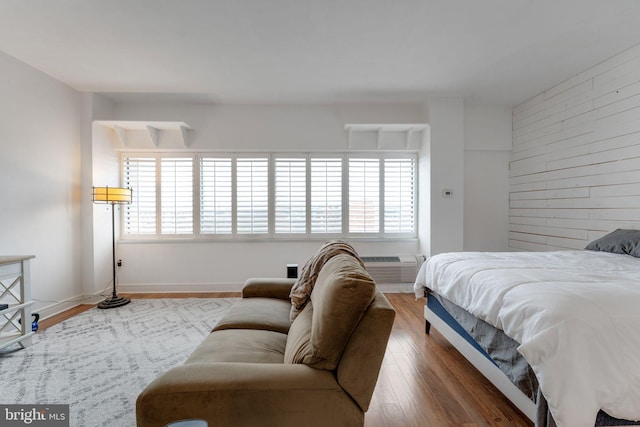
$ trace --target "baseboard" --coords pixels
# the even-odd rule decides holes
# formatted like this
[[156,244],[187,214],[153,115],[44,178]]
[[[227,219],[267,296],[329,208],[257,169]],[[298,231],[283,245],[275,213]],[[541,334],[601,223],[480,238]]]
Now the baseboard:
[[[118,293],[185,293],[232,292],[241,292],[244,283],[213,283],[209,284],[161,283],[129,284],[124,284],[120,283],[118,286]],[[385,293],[413,293],[413,285],[409,283],[393,283],[391,284],[378,284],[378,288]]]
[[120,283],[118,286],[118,293],[189,293],[228,292],[241,292],[244,283],[215,283],[209,284],[161,283],[131,284],[124,284]]
[[402,283],[382,284],[378,283],[377,285],[380,290],[384,293],[413,293],[413,283]]
[[[118,284],[118,293],[204,293],[227,292],[240,292],[244,284],[240,283],[182,284],[151,283],[149,284]],[[53,302],[49,305],[41,307],[32,307],[32,311],[40,313],[40,320],[46,319],[82,304],[96,304],[104,299],[104,295],[97,294],[93,295],[88,295],[71,297],[62,301]],[[378,284],[378,288],[384,293],[413,293],[412,284],[406,283],[396,283],[394,284]]]
[[[32,312],[36,312],[40,315],[40,319],[43,320],[54,316],[79,305],[86,304],[95,304],[105,298],[99,295],[86,295],[84,296],[79,296],[71,297],[62,301],[57,301],[42,307],[32,307]],[[36,301],[37,304],[40,301]]]

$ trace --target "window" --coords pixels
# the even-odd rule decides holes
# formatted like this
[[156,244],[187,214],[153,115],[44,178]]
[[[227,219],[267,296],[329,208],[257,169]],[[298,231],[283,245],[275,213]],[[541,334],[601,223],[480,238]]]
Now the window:
[[306,168],[306,158],[275,158],[275,233],[306,233],[306,207],[307,203]]
[[385,233],[415,233],[415,159],[384,159],[384,229]]
[[325,233],[338,234],[342,233],[342,159],[338,158],[325,158],[313,159],[312,157],[310,174],[311,182],[311,233],[316,234]]
[[351,158],[349,164],[349,233],[378,233],[379,229],[380,203],[380,159],[358,158]]
[[156,235],[156,159],[152,157],[145,157],[125,156],[123,159],[124,181],[124,185],[133,189],[132,196],[132,204],[125,205],[124,214],[124,221],[123,228],[126,235]]
[[233,228],[232,169],[232,159],[228,158],[214,158],[204,157],[200,159],[200,234],[206,234],[231,235]]
[[330,237],[397,238],[416,237],[417,180],[415,155],[402,154],[353,154],[325,155],[312,154],[296,155],[268,154],[252,155],[220,154],[184,155],[154,153],[138,155],[126,153],[122,155],[123,184],[133,189],[133,202],[123,210],[123,236],[139,238],[232,238],[245,236],[325,238]]
[[123,230],[125,235],[142,237],[162,235],[169,236],[193,236],[193,157],[163,157],[159,155],[143,156],[123,155],[123,177],[124,185],[133,189],[132,203],[124,211],[124,225]]
[[237,160],[237,185],[236,189],[237,199],[237,234],[266,234],[268,229],[269,190],[268,177],[268,158],[242,158]]
[[161,234],[166,235],[191,235],[193,232],[193,158],[161,158],[160,162],[161,178]]

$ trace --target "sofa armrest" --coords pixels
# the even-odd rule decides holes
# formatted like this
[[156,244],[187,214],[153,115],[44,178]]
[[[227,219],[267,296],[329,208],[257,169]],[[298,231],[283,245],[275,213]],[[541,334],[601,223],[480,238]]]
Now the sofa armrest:
[[253,426],[257,425],[298,426],[303,419],[306,426],[337,426],[362,425],[364,414],[338,384],[332,372],[311,368],[305,365],[257,363],[207,363],[203,364],[187,364],[173,368],[154,380],[138,397],[136,404],[137,427],[163,427],[174,421],[185,419],[204,419],[212,426]]
[[286,300],[290,300],[289,294],[296,279],[270,278],[251,278],[246,281],[242,290],[242,297],[245,298],[257,297],[274,298]]

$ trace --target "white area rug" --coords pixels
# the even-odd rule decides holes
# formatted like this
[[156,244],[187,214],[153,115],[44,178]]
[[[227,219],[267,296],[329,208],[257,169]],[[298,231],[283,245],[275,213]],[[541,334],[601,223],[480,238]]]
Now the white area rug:
[[135,402],[138,395],[156,376],[170,368],[183,363],[233,303],[234,299],[211,299],[188,298],[184,299],[135,299],[126,306],[107,310],[91,309],[35,335],[32,346],[22,349],[17,345],[0,351],[0,404],[70,404],[70,426],[75,427],[91,427],[95,426],[122,427],[135,426]]

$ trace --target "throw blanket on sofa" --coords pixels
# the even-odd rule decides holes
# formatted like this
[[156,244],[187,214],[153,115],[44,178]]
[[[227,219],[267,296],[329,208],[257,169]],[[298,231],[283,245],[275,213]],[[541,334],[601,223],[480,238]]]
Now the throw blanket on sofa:
[[306,262],[301,271],[300,276],[292,288],[290,295],[292,305],[290,318],[292,322],[302,310],[309,299],[319,273],[326,262],[333,257],[339,254],[347,254],[352,256],[357,259],[364,269],[364,264],[353,247],[349,244],[343,241],[332,241],[325,244]]

